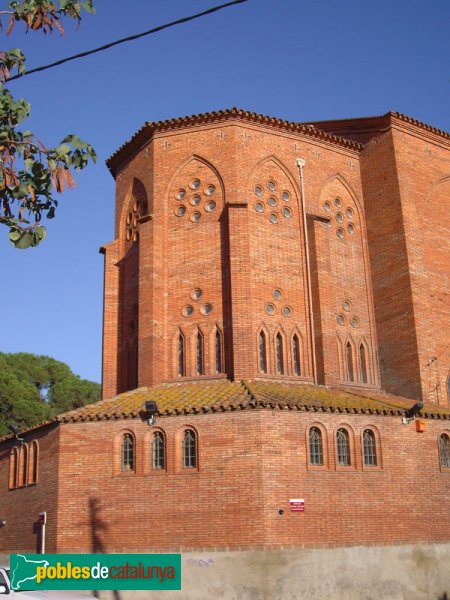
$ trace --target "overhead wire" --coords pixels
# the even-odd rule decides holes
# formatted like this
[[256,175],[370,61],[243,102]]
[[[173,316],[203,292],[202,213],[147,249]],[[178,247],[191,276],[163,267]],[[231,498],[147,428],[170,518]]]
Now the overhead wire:
[[23,73],[14,75],[8,79],[8,83],[28,75],[50,69],[68,62],[94,54],[98,53],[123,43],[135,40],[140,38],[163,30],[174,26],[188,22],[213,13],[231,6],[249,1],[247,0],[233,0],[233,1],[213,7],[199,13],[185,17],[176,20],[153,28],[144,32],[128,36],[101,46],[97,48],[82,52],[59,60],[49,64],[28,70]]

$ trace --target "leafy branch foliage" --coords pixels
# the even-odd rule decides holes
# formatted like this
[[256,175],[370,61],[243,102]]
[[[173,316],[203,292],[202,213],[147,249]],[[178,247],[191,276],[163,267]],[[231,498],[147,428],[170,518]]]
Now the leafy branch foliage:
[[[76,186],[70,169],[79,171],[85,168],[90,160],[96,163],[96,154],[91,145],[83,141],[75,134],[67,135],[56,148],[47,148],[41,140],[30,131],[22,131],[19,127],[30,114],[30,104],[22,98],[16,100],[5,86],[14,71],[21,74],[25,72],[25,57],[19,48],[0,52],[0,223],[9,228],[9,238],[16,248],[22,249],[37,245],[45,238],[46,230],[41,221],[43,217],[50,219],[54,217],[58,202],[54,194]],[[23,23],[27,30],[41,30],[45,33],[57,30],[63,34],[62,17],[67,16],[80,23],[82,10],[95,13],[92,0],[81,2],[73,0],[60,0],[56,2],[45,0],[15,0],[8,3],[9,10],[0,13],[8,16],[7,36],[11,33],[16,23]]]
[[8,429],[8,424],[15,424],[21,429],[33,426],[63,412],[100,400],[101,386],[97,383],[82,379],[73,373],[66,364],[49,357],[24,353],[10,354],[0,353],[0,436],[10,433]]

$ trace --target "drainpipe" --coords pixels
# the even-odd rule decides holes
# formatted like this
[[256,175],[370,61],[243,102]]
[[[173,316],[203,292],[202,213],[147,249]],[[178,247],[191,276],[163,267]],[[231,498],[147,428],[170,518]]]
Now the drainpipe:
[[314,321],[313,305],[312,300],[311,277],[310,269],[309,246],[305,201],[304,180],[303,169],[306,163],[304,159],[298,158],[296,161],[299,171],[301,195],[301,207],[304,229],[305,249],[307,284],[309,309],[310,329],[313,373],[314,384],[317,385],[317,378],[316,355],[315,344]]

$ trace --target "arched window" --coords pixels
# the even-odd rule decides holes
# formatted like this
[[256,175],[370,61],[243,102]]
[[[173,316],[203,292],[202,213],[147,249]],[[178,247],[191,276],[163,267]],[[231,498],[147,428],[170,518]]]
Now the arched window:
[[283,339],[280,333],[279,332],[276,336],[276,353],[277,369],[277,373],[280,374],[284,374],[284,366],[283,343]]
[[181,332],[178,337],[178,376],[184,377],[186,373],[185,362],[185,338]]
[[38,443],[35,439],[30,446],[29,461],[29,475],[28,480],[29,484],[33,484],[37,483],[38,475]]
[[182,458],[182,463],[184,468],[197,468],[197,449],[196,436],[195,432],[191,429],[187,429],[184,433],[183,437]]
[[359,349],[360,359],[361,375],[361,379],[362,383],[368,383],[367,368],[366,354],[366,350],[363,344],[361,342]]
[[351,464],[350,450],[349,435],[347,430],[341,427],[337,432],[336,436],[337,446],[337,453],[338,465],[343,466],[350,466]]
[[19,487],[26,486],[28,479],[27,475],[28,465],[28,448],[26,444],[22,444],[22,445],[19,451],[19,479],[18,483]]
[[200,331],[197,333],[196,344],[196,369],[197,375],[203,375],[205,371],[204,368],[204,341],[202,333]]
[[163,470],[165,469],[165,444],[164,433],[158,431],[153,434],[152,447],[152,469]]
[[322,433],[320,429],[316,427],[312,427],[309,432],[310,463],[312,465],[323,465],[323,452]]
[[262,330],[259,335],[258,345],[259,347],[259,371],[262,373],[267,373],[267,363],[266,342],[266,338],[265,334]]
[[215,336],[215,369],[216,373],[223,373],[222,348],[222,337],[221,333],[217,328]]
[[450,439],[448,435],[444,433],[440,436],[439,441],[440,466],[444,467],[450,467]]
[[298,336],[295,334],[293,337],[292,341],[293,363],[293,371],[295,375],[300,376],[301,374],[300,350],[300,344]]
[[13,448],[10,453],[9,487],[11,489],[15,489],[18,485],[18,453],[17,448]]
[[365,466],[377,466],[377,462],[376,443],[375,434],[370,430],[365,430],[363,434],[364,461]]
[[131,433],[125,433],[122,439],[121,448],[121,471],[135,471],[135,458],[134,439]]
[[354,381],[354,377],[353,358],[352,347],[350,343],[351,342],[347,342],[346,347],[347,368],[348,376],[348,380],[350,381]]

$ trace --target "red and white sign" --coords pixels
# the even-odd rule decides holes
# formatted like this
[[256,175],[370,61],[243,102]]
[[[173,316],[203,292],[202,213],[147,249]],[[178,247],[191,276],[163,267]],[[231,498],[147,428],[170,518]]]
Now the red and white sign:
[[289,499],[290,507],[291,512],[304,512],[305,508],[305,504],[304,499]]

